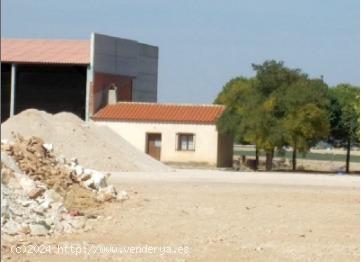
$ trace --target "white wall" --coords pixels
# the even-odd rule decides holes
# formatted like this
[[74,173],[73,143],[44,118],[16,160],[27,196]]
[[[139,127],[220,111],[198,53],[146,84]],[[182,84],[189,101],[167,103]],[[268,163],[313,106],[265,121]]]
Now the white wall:
[[[201,124],[185,124],[169,123],[147,122],[114,121],[113,121],[94,121],[96,124],[105,125],[109,127],[137,148],[143,152],[146,152],[146,133],[162,133],[161,156],[161,161],[168,162],[205,162],[212,165],[216,165],[217,161],[217,147],[218,135],[215,125]],[[176,133],[195,133],[195,151],[177,151],[177,140]]]

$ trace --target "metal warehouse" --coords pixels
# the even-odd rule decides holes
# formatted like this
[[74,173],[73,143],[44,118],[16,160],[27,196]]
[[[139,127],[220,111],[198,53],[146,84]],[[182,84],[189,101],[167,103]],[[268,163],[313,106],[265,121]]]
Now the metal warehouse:
[[5,120],[10,116],[29,108],[36,108],[52,113],[67,111],[71,112],[86,120],[108,103],[108,90],[112,88],[116,90],[117,101],[157,102],[158,52],[158,47],[131,40],[114,37],[92,32],[90,40],[49,40],[27,39],[1,39],[1,121]]

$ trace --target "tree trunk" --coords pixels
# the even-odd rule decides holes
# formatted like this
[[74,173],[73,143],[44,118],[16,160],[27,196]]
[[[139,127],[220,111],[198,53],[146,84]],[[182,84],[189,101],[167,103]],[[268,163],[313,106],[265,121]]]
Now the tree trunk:
[[296,160],[297,162],[297,151],[296,147],[293,147],[292,158],[292,170],[295,171],[296,171],[296,167],[297,163]]
[[256,145],[255,156],[255,169],[258,170],[259,158],[259,151],[257,146]]
[[266,171],[270,171],[272,170],[273,154],[273,149],[272,151],[266,152]]
[[347,142],[347,146],[346,161],[346,173],[349,173],[350,157],[351,145],[351,140],[352,139],[348,138]]

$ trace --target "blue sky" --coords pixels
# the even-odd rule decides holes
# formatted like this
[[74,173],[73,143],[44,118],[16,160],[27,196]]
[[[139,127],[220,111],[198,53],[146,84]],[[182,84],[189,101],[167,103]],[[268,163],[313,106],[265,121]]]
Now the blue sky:
[[182,0],[177,1],[163,0],[58,0],[2,0],[1,17],[2,37],[23,38],[65,38],[88,39],[92,31],[136,40],[159,46],[160,50],[159,59],[158,100],[162,102],[211,103],[224,84],[232,78],[240,75],[254,76],[250,63],[261,63],[267,59],[283,60],[287,66],[300,68],[312,77],[324,76],[324,80],[331,86],[343,81],[359,86],[359,45],[359,0],[246,0],[242,1]]

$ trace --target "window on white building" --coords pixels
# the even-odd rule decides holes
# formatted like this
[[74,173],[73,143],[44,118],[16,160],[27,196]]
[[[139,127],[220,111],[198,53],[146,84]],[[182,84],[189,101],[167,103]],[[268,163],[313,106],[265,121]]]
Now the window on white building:
[[194,151],[195,149],[195,135],[193,134],[184,133],[180,133],[178,134],[177,135],[178,139],[177,144],[177,150],[182,151]]

